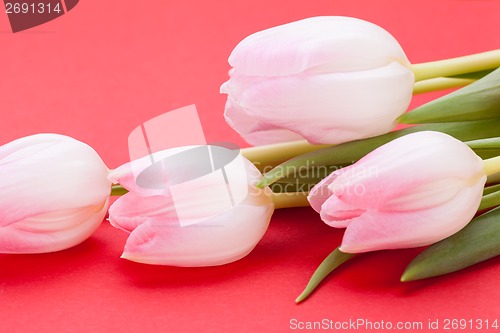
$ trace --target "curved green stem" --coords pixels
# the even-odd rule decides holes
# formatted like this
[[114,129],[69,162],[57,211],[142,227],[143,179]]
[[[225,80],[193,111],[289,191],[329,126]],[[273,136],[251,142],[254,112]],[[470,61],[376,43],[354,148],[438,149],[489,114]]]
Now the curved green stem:
[[[284,192],[282,193],[272,193],[272,198],[275,205],[275,209],[287,208],[298,207],[306,207],[310,205],[307,199],[308,192]],[[121,196],[129,192],[122,186],[118,184],[119,185],[113,185],[111,189],[111,196]]]
[[421,81],[415,83],[414,87],[413,94],[418,94],[447,89],[454,88],[462,87],[467,85],[476,81],[475,79],[459,78],[454,78],[440,77],[438,78],[429,79]]
[[459,57],[442,60],[423,63],[412,65],[411,68],[415,75],[415,80],[416,82],[432,78],[451,76],[490,69],[500,67],[500,49],[489,51],[466,56]]
[[275,205],[275,209],[286,208],[300,207],[304,207],[309,206],[309,201],[308,203],[307,198],[308,192],[285,192],[283,193],[273,193],[272,195],[273,201]]

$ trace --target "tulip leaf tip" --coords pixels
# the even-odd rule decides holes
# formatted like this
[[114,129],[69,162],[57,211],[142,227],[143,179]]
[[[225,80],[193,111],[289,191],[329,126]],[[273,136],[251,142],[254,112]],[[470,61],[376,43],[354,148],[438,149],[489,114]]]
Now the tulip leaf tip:
[[309,295],[310,293],[305,290],[295,299],[295,301],[298,305],[299,304],[305,300]]
[[401,281],[405,282],[430,278],[440,276],[458,271],[478,263],[500,255],[500,246],[498,242],[498,233],[500,229],[500,224],[497,223],[500,216],[500,206],[477,217],[465,227],[455,234],[436,243],[431,245],[416,257],[413,260],[406,268],[401,277]]
[[400,279],[401,282],[408,282],[420,280],[432,277],[436,276],[430,271],[433,268],[430,266],[415,265],[412,263],[410,263],[401,276]]
[[420,280],[428,278],[433,277],[432,270],[434,266],[433,264],[428,262],[425,264],[420,263],[414,259],[405,269],[400,278],[400,282],[408,282]]
[[339,266],[350,259],[355,255],[353,254],[345,253],[340,251],[338,247],[328,255],[318,267],[312,276],[310,280],[305,288],[301,294],[296,298],[295,302],[299,303],[303,301],[309,297],[309,296],[325,278]]
[[407,282],[415,280],[410,276],[412,275],[407,273],[409,272],[405,271],[402,275],[400,279],[400,282]]

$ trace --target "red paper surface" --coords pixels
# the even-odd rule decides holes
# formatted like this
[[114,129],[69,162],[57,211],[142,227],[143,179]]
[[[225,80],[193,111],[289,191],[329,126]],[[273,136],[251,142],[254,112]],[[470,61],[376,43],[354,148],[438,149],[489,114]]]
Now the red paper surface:
[[[500,48],[498,29],[500,1],[491,0],[387,1],[336,0],[316,1],[216,1],[113,1],[81,0],[71,11],[48,23],[19,33],[12,33],[6,13],[0,12],[0,144],[34,133],[53,132],[69,135],[92,145],[111,169],[128,161],[127,136],[134,128],[157,115],[185,105],[196,103],[208,141],[230,141],[243,145],[243,141],[225,123],[222,115],[226,95],[219,95],[219,87],[227,78],[227,59],[234,46],[248,34],[276,25],[311,16],[326,15],[344,15],[362,18],[381,25],[398,39],[413,63],[440,59]],[[399,278],[405,267],[421,249],[370,253],[350,262],[340,269],[305,303],[297,306],[294,301],[321,260],[340,243],[342,231],[325,226],[310,208],[276,211],[268,232],[254,251],[241,261],[221,267],[199,268],[156,267],[132,263],[119,258],[127,235],[105,223],[91,238],[75,248],[57,253],[36,255],[0,255],[0,332],[155,332],[279,332],[300,331],[293,323],[326,320],[337,322],[364,320],[372,323],[423,322],[422,332],[444,331],[445,319],[482,320],[485,332],[485,321],[499,319],[499,260],[495,259],[451,275],[413,283],[400,283]],[[349,327],[341,331],[377,332],[382,330]],[[437,95],[415,97],[414,106]],[[429,321],[439,320],[439,330],[428,329]]]

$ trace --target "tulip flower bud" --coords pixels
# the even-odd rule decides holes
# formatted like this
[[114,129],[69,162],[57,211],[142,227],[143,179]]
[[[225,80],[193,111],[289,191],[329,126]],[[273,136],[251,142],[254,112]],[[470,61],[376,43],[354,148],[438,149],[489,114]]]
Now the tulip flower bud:
[[355,18],[330,16],[332,17],[315,17],[275,27],[252,34],[239,43],[228,58],[232,67],[229,80],[221,86],[221,92],[228,95],[225,111],[226,121],[248,142],[255,145],[268,144],[303,139],[316,144],[336,144],[378,135],[390,131],[394,126],[396,118],[405,112],[411,99],[414,79],[409,62],[398,42],[385,30],[374,24]]
[[336,171],[315,186],[310,193],[308,199],[312,207],[320,214],[323,221],[332,227],[347,227],[340,250],[349,253],[357,253],[377,250],[416,247],[432,244],[457,232],[469,222],[477,211],[486,179],[482,161],[467,145],[444,133],[427,131],[423,131],[403,136],[376,149],[351,166]]
[[261,190],[254,186],[261,175],[254,165],[239,154],[222,147],[212,146],[202,146],[190,147],[185,146],[163,150],[123,165],[110,173],[110,179],[126,188],[129,192],[117,200],[109,209],[109,220],[113,226],[130,233],[122,257],[132,261],[149,264],[183,266],[205,266],[220,265],[235,261],[247,255],[261,239],[268,227],[274,206],[268,189]]
[[38,134],[15,140],[0,147],[0,253],[41,253],[62,250],[77,245],[89,237],[98,227],[106,214],[111,187],[111,183],[107,179],[108,169],[95,151],[87,145],[70,137],[54,134]]

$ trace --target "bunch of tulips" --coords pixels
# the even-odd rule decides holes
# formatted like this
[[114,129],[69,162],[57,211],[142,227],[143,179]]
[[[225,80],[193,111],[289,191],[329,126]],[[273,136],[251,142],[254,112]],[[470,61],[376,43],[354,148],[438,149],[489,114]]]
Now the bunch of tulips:
[[[265,234],[275,209],[310,205],[319,214],[318,219],[332,227],[346,229],[341,244],[332,244],[332,253],[321,263],[297,301],[303,301],[331,271],[357,254],[371,251],[429,246],[409,264],[402,276],[403,281],[426,278],[456,271],[500,254],[500,62],[500,50],[427,63],[411,64],[397,41],[381,27],[356,18],[328,16],[310,18],[257,32],[242,40],[229,56],[230,78],[220,88],[227,98],[224,115],[229,125],[254,147],[242,149],[196,144],[154,150],[110,171],[92,147],[69,137],[56,134],[39,134],[15,140],[0,147],[0,253],[41,253],[63,250],[83,242],[97,229],[107,214],[112,225],[130,234],[121,257],[148,265],[203,266],[228,264],[247,255]],[[408,107],[413,94],[449,88],[460,88],[449,94],[409,111]],[[107,210],[111,195],[119,197]]]

